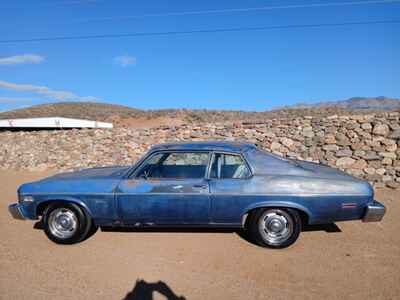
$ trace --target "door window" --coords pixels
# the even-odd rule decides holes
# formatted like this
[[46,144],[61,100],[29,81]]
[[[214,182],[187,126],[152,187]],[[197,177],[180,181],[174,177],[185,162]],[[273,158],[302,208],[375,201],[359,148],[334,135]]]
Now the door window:
[[250,170],[240,155],[216,153],[214,156],[213,163],[212,163],[210,176],[211,178],[228,179],[243,179],[247,178],[251,176]]
[[209,156],[208,152],[176,152],[170,153],[166,152],[157,154],[149,158],[144,164],[138,174],[139,177],[151,178],[170,179],[201,178],[204,178],[207,167]]

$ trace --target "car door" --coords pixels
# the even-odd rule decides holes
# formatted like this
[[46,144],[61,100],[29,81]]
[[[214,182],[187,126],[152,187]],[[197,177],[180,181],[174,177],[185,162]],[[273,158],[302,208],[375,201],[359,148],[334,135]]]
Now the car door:
[[118,188],[117,199],[119,211],[123,222],[126,224],[145,223],[152,223],[160,225],[199,224],[209,224],[210,199],[208,182],[205,178],[206,171],[210,158],[208,152],[173,152],[165,151],[152,154],[144,161],[136,172],[132,176],[121,181]]
[[210,219],[214,224],[240,225],[241,219],[241,213],[246,206],[253,201],[256,196],[251,192],[252,184],[252,175],[248,165],[240,153],[216,153],[213,154],[210,170],[209,181],[210,185],[211,201]]

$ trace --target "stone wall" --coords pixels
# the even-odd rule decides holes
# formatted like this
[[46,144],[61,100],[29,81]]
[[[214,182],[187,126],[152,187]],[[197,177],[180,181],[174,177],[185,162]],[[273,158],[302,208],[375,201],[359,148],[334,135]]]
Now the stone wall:
[[396,188],[400,187],[400,130],[399,113],[394,112],[370,115],[332,116],[323,118],[311,117],[274,119],[255,124],[246,122],[211,124],[188,124],[177,127],[163,127],[139,130],[122,128],[107,130],[64,130],[54,131],[0,132],[0,168],[5,169],[30,170],[41,170],[48,169],[67,170],[95,166],[131,164],[153,144],[174,141],[201,140],[236,140],[252,142],[265,149],[283,156],[324,163],[343,170],[358,177],[366,179],[378,187],[386,187]]

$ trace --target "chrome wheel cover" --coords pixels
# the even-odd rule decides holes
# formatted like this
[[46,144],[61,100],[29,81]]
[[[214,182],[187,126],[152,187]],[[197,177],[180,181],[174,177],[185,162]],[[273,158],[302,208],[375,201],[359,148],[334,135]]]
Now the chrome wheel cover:
[[72,210],[65,208],[57,208],[50,213],[48,220],[48,224],[50,232],[55,236],[61,239],[68,239],[74,235],[78,227],[78,220],[75,214]]
[[281,210],[275,209],[277,210],[268,210],[263,213],[258,222],[258,228],[261,235],[264,240],[268,243],[274,245],[280,244],[286,241],[292,234],[294,225],[292,217],[287,213]]

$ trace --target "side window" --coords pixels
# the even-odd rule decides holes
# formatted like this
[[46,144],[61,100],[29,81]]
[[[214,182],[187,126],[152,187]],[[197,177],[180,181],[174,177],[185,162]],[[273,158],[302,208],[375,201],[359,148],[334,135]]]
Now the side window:
[[157,153],[159,154],[156,154],[147,159],[143,164],[138,174],[137,173],[137,177],[140,177],[145,178],[150,177],[151,173],[156,169],[158,164],[160,163],[162,159],[166,154],[162,153]]
[[211,171],[210,176],[211,178],[228,179],[244,179],[250,177],[251,175],[250,171],[240,155],[224,154],[216,153],[211,167]]
[[207,166],[208,162],[208,153],[172,153],[164,160],[163,165],[177,165],[196,166]]
[[152,158],[150,158],[151,162],[147,165],[151,166],[146,169],[146,164],[138,174],[140,177],[153,178],[177,179],[194,178],[204,178],[208,162],[209,153],[203,152],[200,153],[196,152],[176,152],[174,153],[163,153],[159,159],[154,163]]

